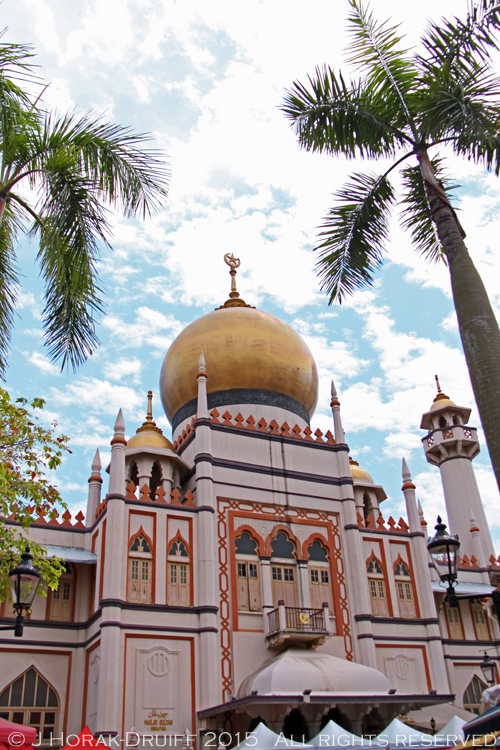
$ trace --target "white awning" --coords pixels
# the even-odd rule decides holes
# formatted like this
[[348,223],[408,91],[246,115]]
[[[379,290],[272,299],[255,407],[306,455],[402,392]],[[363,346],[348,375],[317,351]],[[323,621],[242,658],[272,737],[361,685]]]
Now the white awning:
[[48,550],[46,555],[48,558],[55,557],[61,558],[68,562],[89,564],[93,564],[97,563],[97,554],[83,548],[75,547],[70,547],[45,544],[47,545],[42,545]]
[[[454,589],[455,593],[459,596],[470,597],[479,596],[489,596],[495,589],[495,587],[484,583],[462,582],[458,582]],[[447,590],[447,585],[439,581],[432,581],[431,583],[433,592],[446,594]]]

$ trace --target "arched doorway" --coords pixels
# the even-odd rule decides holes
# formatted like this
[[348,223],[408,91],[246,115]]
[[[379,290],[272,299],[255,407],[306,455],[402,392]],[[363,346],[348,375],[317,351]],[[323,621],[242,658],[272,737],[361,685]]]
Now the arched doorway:
[[329,710],[327,714],[323,716],[321,721],[320,730],[321,730],[331,721],[332,721],[348,732],[352,732],[351,723],[349,719],[336,707]]

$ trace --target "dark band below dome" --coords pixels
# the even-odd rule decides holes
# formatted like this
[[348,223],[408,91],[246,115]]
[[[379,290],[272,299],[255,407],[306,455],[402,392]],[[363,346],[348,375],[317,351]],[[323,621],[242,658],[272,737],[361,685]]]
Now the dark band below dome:
[[[245,404],[273,406],[292,412],[301,418],[309,425],[310,419],[307,409],[294,398],[279,392],[256,389],[230,389],[207,394],[209,411],[216,408],[239,404]],[[196,414],[197,406],[197,399],[195,398],[183,405],[175,414],[172,420],[172,430],[174,431],[181,422]],[[257,412],[254,416],[257,420],[259,416]]]

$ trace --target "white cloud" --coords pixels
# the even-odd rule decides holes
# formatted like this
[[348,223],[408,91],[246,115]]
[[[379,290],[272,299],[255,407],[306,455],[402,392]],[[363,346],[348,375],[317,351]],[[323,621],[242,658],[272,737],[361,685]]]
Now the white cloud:
[[29,362],[39,369],[43,373],[50,376],[55,377],[59,376],[61,371],[60,367],[50,362],[47,356],[44,355],[37,351],[33,351],[31,355],[26,354],[28,357]]
[[125,413],[135,416],[142,405],[142,398],[133,388],[123,385],[116,385],[104,380],[88,377],[81,377],[67,384],[64,389],[50,388],[54,399],[62,406],[70,406],[76,404],[87,413],[90,408],[93,414],[106,414],[116,416],[121,407]]
[[103,375],[111,380],[130,379],[132,383],[137,384],[141,383],[142,362],[136,358],[126,359],[128,358],[121,358],[115,361],[107,361],[103,366]]

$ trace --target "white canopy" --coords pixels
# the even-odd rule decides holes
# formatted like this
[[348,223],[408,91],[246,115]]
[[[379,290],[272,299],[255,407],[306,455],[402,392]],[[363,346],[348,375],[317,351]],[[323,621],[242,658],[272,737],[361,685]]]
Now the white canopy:
[[392,746],[409,747],[416,747],[421,742],[429,743],[428,746],[435,743],[432,735],[423,733],[407,725],[396,718],[374,739],[373,744],[380,744]]
[[309,744],[318,747],[343,747],[347,748],[362,747],[370,744],[369,741],[365,741],[360,737],[351,733],[333,721],[331,719],[327,724],[314,738],[309,741]]
[[261,721],[256,728],[252,732],[248,733],[248,737],[231,750],[278,750],[286,748],[310,748],[312,744],[305,744],[296,742],[285,738],[281,735],[276,733],[270,729]]
[[438,736],[445,739],[447,744],[457,744],[464,739],[464,733],[462,727],[468,722],[456,715],[438,732]]

